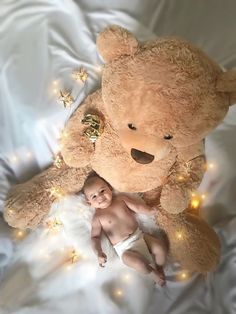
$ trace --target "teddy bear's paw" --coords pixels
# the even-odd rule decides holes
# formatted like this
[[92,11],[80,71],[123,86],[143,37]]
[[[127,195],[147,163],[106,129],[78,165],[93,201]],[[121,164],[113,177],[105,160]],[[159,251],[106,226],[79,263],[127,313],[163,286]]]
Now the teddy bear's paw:
[[177,185],[172,185],[168,184],[163,187],[161,194],[160,201],[161,206],[168,212],[172,214],[177,214],[183,212],[187,207],[190,200],[190,194],[188,190],[186,188],[176,184]]
[[27,182],[16,186],[12,188],[6,200],[4,214],[4,218],[9,225],[15,228],[23,229],[30,228],[32,229],[38,226],[48,212],[51,205],[53,201],[49,196],[49,192],[34,182],[29,181]]

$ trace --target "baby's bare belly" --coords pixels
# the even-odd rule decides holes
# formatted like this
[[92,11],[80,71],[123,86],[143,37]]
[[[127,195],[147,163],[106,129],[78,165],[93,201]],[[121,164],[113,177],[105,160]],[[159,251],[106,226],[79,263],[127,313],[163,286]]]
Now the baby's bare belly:
[[110,220],[110,224],[108,221],[108,225],[103,226],[103,229],[109,239],[112,244],[113,245],[114,245],[127,238],[132,234],[133,234],[136,229],[138,228],[138,224],[136,220],[132,218],[125,221],[120,221],[116,219]]

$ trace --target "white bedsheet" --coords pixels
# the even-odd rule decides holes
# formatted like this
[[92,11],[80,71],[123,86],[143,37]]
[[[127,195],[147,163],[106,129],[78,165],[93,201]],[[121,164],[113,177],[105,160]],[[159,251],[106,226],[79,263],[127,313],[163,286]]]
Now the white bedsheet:
[[[10,185],[16,182],[26,180],[49,164],[58,148],[57,139],[65,122],[84,97],[99,85],[99,65],[101,61],[97,53],[95,44],[96,36],[107,24],[116,23],[129,29],[136,34],[139,39],[144,40],[155,36],[174,35],[182,36],[201,47],[225,68],[236,67],[236,39],[235,35],[236,23],[236,4],[234,0],[181,0],[135,0],[131,1],[123,0],[112,1],[108,0],[0,0],[0,211],[3,210],[3,201]],[[124,298],[115,303],[109,292],[118,280],[108,268],[106,277],[102,272],[95,281],[93,275],[82,284],[77,272],[72,271],[70,276],[65,276],[53,270],[41,279],[39,271],[41,264],[23,262],[20,258],[27,247],[32,249],[37,233],[28,238],[13,257],[4,281],[0,285],[0,313],[20,314],[53,313],[114,314],[118,313],[175,314],[219,314],[236,313],[236,273],[235,269],[236,243],[235,193],[236,187],[236,109],[234,105],[224,121],[207,139],[206,144],[207,158],[217,166],[206,174],[200,189],[208,192],[208,198],[202,213],[210,223],[215,224],[222,241],[222,254],[221,263],[215,273],[210,275],[206,282],[199,276],[195,275],[189,280],[180,282],[175,279],[176,270],[174,266],[169,267],[167,288],[153,290],[148,282],[137,277],[134,285],[130,285]],[[66,110],[57,104],[53,91],[55,79],[62,88],[71,88],[76,101],[72,108]],[[89,71],[89,79],[85,85],[75,83],[71,78],[71,70],[83,66]],[[0,245],[0,256],[10,257],[13,253],[8,230],[1,226],[0,241],[7,239],[8,245]],[[119,271],[121,266],[114,263],[113,268]],[[0,266],[0,276],[6,268]]]

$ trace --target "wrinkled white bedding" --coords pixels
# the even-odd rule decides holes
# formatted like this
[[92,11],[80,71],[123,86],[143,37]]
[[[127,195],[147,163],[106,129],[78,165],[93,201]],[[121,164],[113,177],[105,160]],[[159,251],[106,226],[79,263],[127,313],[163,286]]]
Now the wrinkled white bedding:
[[[118,1],[102,0],[1,0],[0,5],[0,211],[3,210],[3,200],[10,185],[25,180],[41,170],[51,162],[53,155],[58,149],[58,136],[65,122],[84,97],[99,85],[99,65],[101,61],[97,53],[95,43],[97,34],[108,24],[115,23],[130,29],[141,41],[155,36],[172,35],[182,36],[201,47],[225,68],[236,67],[236,4],[234,0],[198,0],[148,0]],[[206,174],[200,189],[209,195],[201,214],[215,227],[221,238],[222,244],[222,255],[221,262],[216,272],[209,275],[206,281],[197,274],[183,281],[177,280],[178,269],[176,265],[169,265],[167,269],[168,280],[166,289],[153,288],[150,281],[132,273],[130,277],[124,277],[127,271],[113,255],[106,270],[99,270],[86,242],[89,229],[81,228],[79,217],[85,219],[72,212],[65,220],[68,228],[66,236],[57,239],[57,243],[47,241],[45,230],[39,229],[34,232],[13,251],[8,229],[0,219],[0,314],[47,314],[55,312],[61,314],[119,314],[123,313],[170,314],[231,314],[236,313],[236,198],[236,109],[234,105],[222,124],[206,140],[207,159],[217,166]],[[53,254],[65,242],[69,242],[80,249],[85,248],[87,258],[68,272],[58,268],[57,259],[41,260],[37,255],[42,245]],[[53,80],[58,80],[60,86],[71,88],[76,101],[72,108],[66,109],[57,104],[53,91]],[[71,78],[71,71],[81,65],[89,71],[89,79],[85,85],[75,83]],[[117,287],[123,290],[123,297],[114,296],[111,291],[116,291]],[[5,278],[1,280],[5,271]]]

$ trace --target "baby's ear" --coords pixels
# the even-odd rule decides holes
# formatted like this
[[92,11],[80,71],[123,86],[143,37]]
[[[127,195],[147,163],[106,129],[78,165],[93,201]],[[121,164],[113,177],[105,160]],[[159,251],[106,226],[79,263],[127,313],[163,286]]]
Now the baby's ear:
[[235,104],[236,102],[236,70],[230,70],[225,72],[224,72],[221,74],[219,76],[217,80],[216,87],[217,91],[221,92],[225,92],[229,94],[230,104],[231,105]]
[[138,42],[131,32],[117,25],[113,25],[106,28],[98,35],[97,42],[97,47],[99,52],[103,58],[105,62],[110,62],[115,59],[119,58],[120,56],[127,55],[133,55],[137,51],[138,47]]

